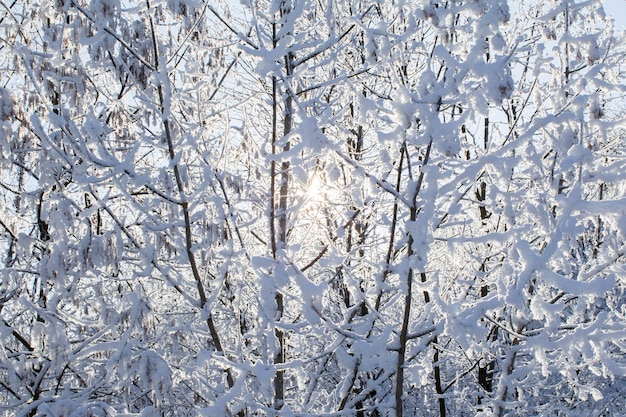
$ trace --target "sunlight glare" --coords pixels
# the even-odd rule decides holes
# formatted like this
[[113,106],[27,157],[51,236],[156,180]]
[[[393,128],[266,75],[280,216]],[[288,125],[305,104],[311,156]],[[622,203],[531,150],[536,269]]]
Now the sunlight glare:
[[307,187],[306,193],[306,197],[308,202],[320,202],[324,200],[324,194],[322,188],[322,184],[318,176],[314,175],[310,181]]

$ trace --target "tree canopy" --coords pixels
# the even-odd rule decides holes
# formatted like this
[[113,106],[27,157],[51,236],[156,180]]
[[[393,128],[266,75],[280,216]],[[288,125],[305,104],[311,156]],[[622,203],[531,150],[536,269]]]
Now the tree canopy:
[[626,199],[625,38],[597,0],[508,1],[504,0],[153,0],[14,0],[0,3],[0,345],[0,414],[7,416],[412,416],[609,416],[626,414]]

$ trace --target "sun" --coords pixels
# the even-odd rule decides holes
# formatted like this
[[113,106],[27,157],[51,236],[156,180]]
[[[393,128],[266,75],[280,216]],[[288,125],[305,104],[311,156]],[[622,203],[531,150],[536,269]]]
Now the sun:
[[318,176],[314,175],[309,182],[307,186],[305,194],[307,203],[315,203],[320,202],[324,200],[324,193],[322,183]]

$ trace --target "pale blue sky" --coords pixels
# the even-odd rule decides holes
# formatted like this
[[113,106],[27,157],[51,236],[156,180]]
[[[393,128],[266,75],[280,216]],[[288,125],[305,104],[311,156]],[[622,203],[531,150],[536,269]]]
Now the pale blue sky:
[[617,27],[626,28],[626,0],[605,0],[605,10],[612,15],[615,19]]

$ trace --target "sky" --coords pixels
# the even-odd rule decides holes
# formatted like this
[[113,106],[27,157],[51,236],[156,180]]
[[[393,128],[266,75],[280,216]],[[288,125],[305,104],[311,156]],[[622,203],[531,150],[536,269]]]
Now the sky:
[[606,11],[610,14],[615,18],[616,26],[621,28],[626,29],[626,0],[605,0],[604,6]]

